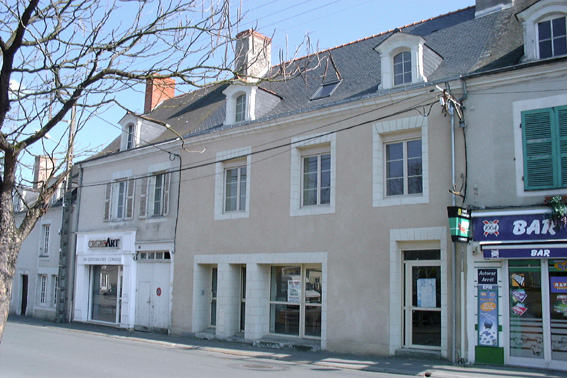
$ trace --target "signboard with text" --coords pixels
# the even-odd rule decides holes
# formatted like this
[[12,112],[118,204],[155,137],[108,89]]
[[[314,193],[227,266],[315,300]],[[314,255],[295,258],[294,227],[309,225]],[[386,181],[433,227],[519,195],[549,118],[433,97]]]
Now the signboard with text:
[[567,228],[557,228],[549,217],[549,214],[521,214],[517,215],[493,216],[483,216],[473,217],[473,240],[477,242],[527,241],[558,240],[564,239],[567,240]]

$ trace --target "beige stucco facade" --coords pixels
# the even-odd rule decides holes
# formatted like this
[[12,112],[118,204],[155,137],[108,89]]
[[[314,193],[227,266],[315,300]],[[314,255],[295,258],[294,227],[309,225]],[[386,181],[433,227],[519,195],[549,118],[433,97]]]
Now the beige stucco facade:
[[[404,251],[409,250],[438,250],[440,271],[441,337],[440,345],[429,349],[448,357],[451,329],[450,303],[451,291],[451,254],[446,207],[451,204],[451,139],[450,116],[443,114],[437,103],[437,94],[418,89],[288,116],[190,139],[189,149],[197,151],[207,149],[201,154],[183,154],[184,169],[182,176],[173,297],[172,330],[178,333],[200,333],[210,327],[211,268],[218,268],[218,288],[216,292],[216,328],[208,330],[223,339],[238,333],[238,307],[241,289],[236,267],[246,266],[246,303],[244,339],[258,340],[273,334],[270,323],[270,268],[274,266],[316,266],[322,270],[321,335],[313,339],[327,350],[388,355],[410,345],[403,339]],[[384,146],[388,141],[401,140],[410,136],[422,140],[423,192],[415,195],[389,196],[384,194]],[[329,204],[315,206],[301,206],[301,156],[311,152],[326,151],[331,154],[331,194]],[[247,209],[241,213],[227,214],[215,210],[215,204],[223,195],[222,166],[239,157],[247,168]],[[462,173],[462,134],[456,129],[456,176]]]

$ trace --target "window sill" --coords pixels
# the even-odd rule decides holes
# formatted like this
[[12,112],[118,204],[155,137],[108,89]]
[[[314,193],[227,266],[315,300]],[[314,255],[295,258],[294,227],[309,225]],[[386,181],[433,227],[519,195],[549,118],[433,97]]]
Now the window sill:
[[402,195],[398,196],[393,196],[387,197],[380,199],[376,199],[373,204],[374,207],[382,207],[404,205],[408,205],[428,203],[429,200],[427,196],[423,195]]
[[214,220],[218,220],[239,219],[249,218],[249,212],[247,211],[235,211],[233,212],[227,212],[219,214],[215,214]]
[[311,206],[307,206],[299,208],[292,209],[289,216],[303,216],[314,215],[335,214],[335,207],[330,205],[315,205]]

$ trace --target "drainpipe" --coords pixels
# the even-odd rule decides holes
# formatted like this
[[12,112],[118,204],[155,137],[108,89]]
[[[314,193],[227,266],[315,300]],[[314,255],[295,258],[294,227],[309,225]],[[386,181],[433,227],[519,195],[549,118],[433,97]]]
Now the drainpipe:
[[[466,247],[461,246],[460,250],[461,252],[461,262],[460,267],[461,287],[461,323],[460,356],[462,361],[464,361],[466,340],[466,321],[467,311],[465,310],[466,306],[465,300],[466,294],[465,273],[465,260],[466,256],[463,251],[466,251]],[[465,142],[464,147],[465,151],[465,178],[464,185],[465,185],[463,193],[466,197],[467,192],[468,172],[467,160],[468,160],[466,144],[465,123],[465,118],[464,115],[460,122],[459,126],[463,128],[463,137]],[[461,75],[461,80],[463,95],[458,101],[462,104],[467,99],[468,95],[466,83],[466,79]]]
[[[453,285],[452,296],[452,341],[452,361],[454,364],[457,360],[456,353],[456,311],[457,307],[456,304],[457,300],[456,275],[456,246],[454,242],[452,244],[452,265],[451,269],[452,273],[451,281]],[[455,124],[454,104],[450,102],[448,111],[449,111],[451,123],[451,176],[452,188],[456,188],[455,173],[455,132],[454,128]],[[453,190],[452,195],[452,206],[456,206],[456,195]]]

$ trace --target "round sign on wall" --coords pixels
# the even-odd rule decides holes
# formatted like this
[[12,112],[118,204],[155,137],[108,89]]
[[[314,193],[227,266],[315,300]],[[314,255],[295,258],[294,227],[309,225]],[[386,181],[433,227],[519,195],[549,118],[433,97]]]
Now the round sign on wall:
[[156,292],[157,296],[161,296],[162,290],[161,292],[161,288],[158,287],[156,290]]

